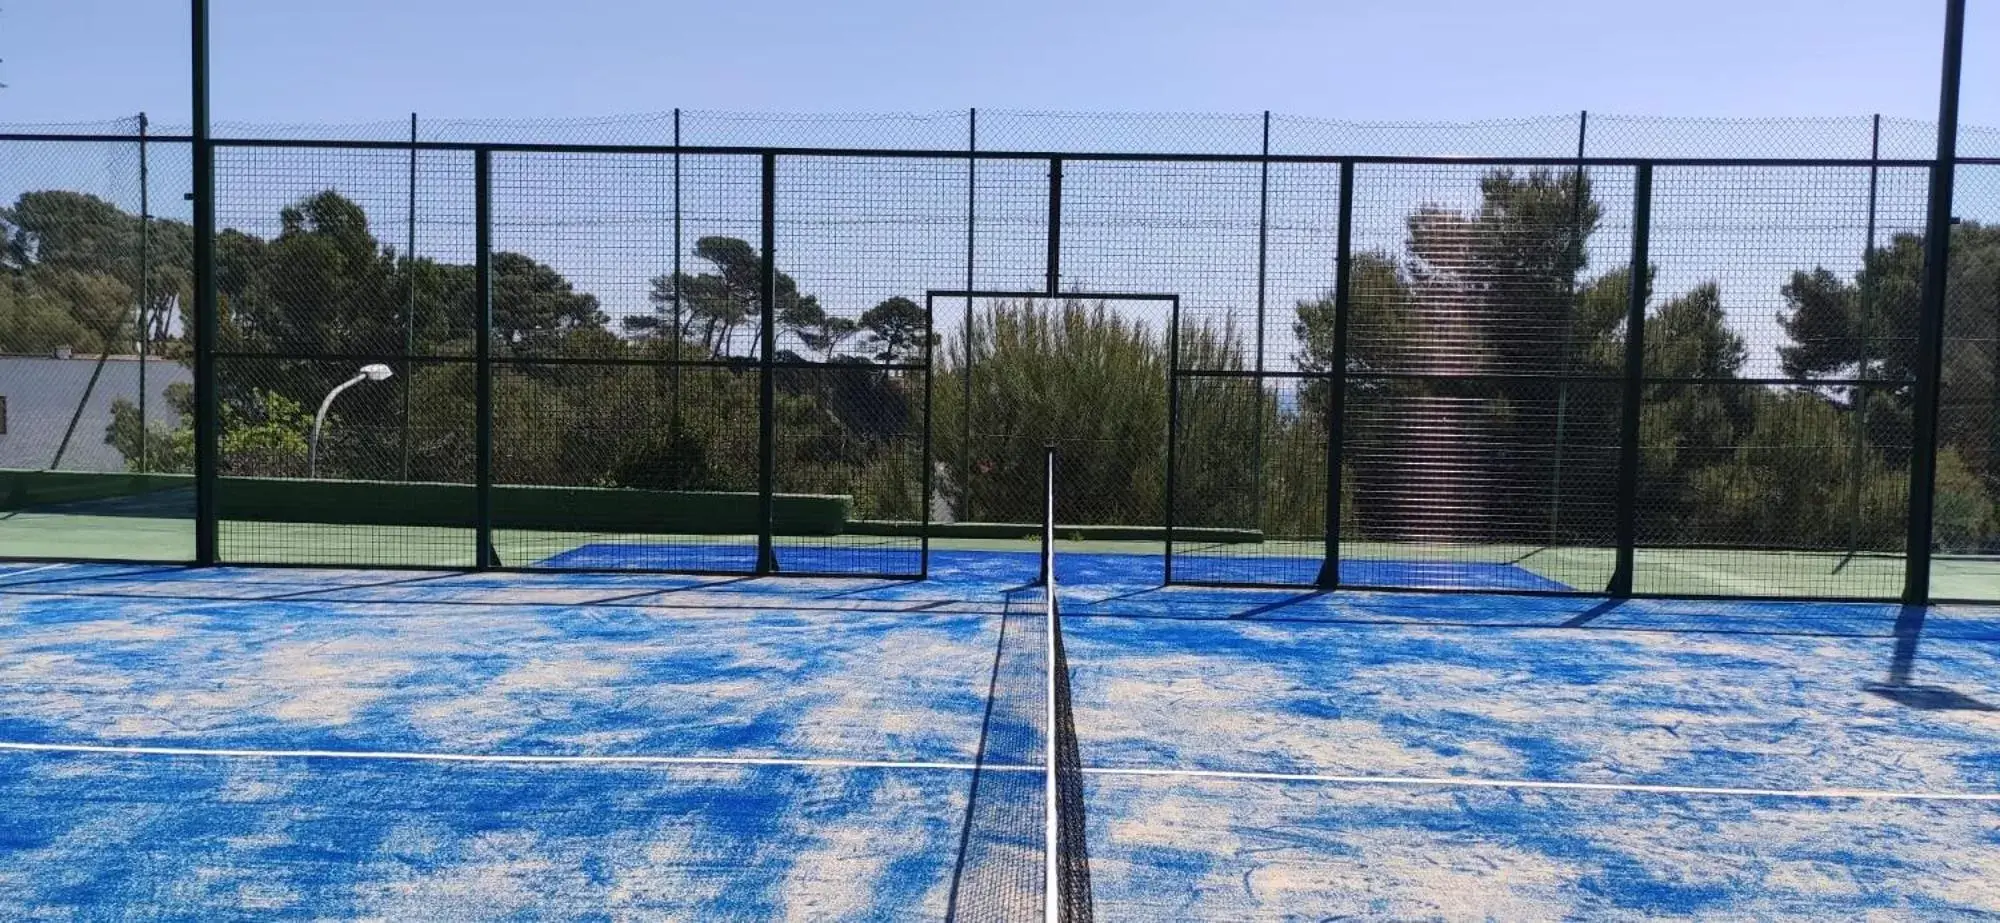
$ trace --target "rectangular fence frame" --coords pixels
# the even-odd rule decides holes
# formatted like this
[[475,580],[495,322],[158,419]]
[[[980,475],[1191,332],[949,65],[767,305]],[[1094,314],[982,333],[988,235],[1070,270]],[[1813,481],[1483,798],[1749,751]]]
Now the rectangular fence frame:
[[[1062,172],[1064,162],[1220,163],[1258,165],[1263,172],[1258,233],[1258,324],[1263,325],[1264,275],[1269,225],[1268,171],[1271,164],[1333,164],[1340,170],[1335,337],[1344,358],[1350,306],[1354,173],[1359,164],[1413,165],[1615,167],[1637,170],[1629,330],[1621,417],[1616,562],[1606,594],[1632,596],[1634,494],[1637,475],[1637,396],[1651,379],[1643,377],[1644,275],[1651,172],[1657,167],[1836,167],[1924,169],[1930,172],[1930,242],[1922,284],[1917,363],[1918,433],[1910,446],[1909,541],[1904,551],[1904,602],[1945,601],[1930,594],[1931,544],[1928,539],[1931,485],[1939,449],[1934,421],[1943,335],[1945,238],[1951,221],[1950,180],[1958,165],[2000,165],[2000,158],[1956,156],[1953,139],[1941,132],[1938,156],[1933,159],[1716,157],[1544,157],[1324,156],[1265,152],[1237,154],[979,150],[974,121],[966,148],[956,150],[686,145],[674,144],[638,145],[443,142],[419,140],[413,128],[408,141],[212,138],[204,106],[198,106],[192,135],[138,133],[141,155],[149,144],[188,144],[193,154],[193,246],[195,322],[190,332],[194,373],[195,564],[221,564],[218,539],[219,407],[216,364],[220,334],[214,266],[216,227],[215,153],[219,148],[282,148],[403,151],[415,157],[430,151],[470,153],[476,166],[477,299],[482,319],[477,346],[475,568],[501,567],[492,545],[492,470],[490,312],[490,158],[497,153],[711,155],[756,156],[762,164],[763,317],[758,364],[760,420],[758,574],[780,573],[773,543],[774,391],[776,338],[772,315],[777,269],[773,228],[778,203],[774,176],[778,160],[789,157],[853,157],[966,161],[969,175],[978,160],[1039,161],[1049,164],[1047,291],[932,290],[926,293],[926,330],[933,331],[936,298],[1051,297],[1172,301],[1170,382],[1201,374],[1179,367],[1179,295],[1061,292]],[[1341,457],[1345,387],[1336,386],[1329,401],[1325,557],[1315,585],[1325,590],[1352,587],[1339,579]],[[920,572],[928,573],[935,480],[931,405],[934,343],[926,342],[923,365],[899,367],[924,372],[923,487]],[[0,133],[0,141],[133,143],[132,136],[85,133]],[[1173,583],[1173,449],[1178,420],[1170,408],[1166,574]],[[967,179],[967,283],[974,281],[976,181]],[[1265,370],[1260,335],[1258,377],[1322,378],[1337,385],[1345,381],[1344,363],[1322,376]],[[679,222],[679,169],[675,170],[675,223]],[[1763,379],[1739,379],[1744,384],[1771,383]]]

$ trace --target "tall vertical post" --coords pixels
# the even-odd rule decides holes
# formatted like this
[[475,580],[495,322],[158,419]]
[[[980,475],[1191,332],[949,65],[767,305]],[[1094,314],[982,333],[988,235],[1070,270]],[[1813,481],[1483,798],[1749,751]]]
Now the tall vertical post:
[[683,222],[682,209],[682,155],[681,110],[677,106],[673,111],[673,146],[672,208],[673,242],[672,265],[672,328],[669,343],[671,367],[671,403],[670,428],[677,439],[682,429],[681,406],[681,370],[683,330],[682,280]]
[[926,295],[925,302],[923,405],[923,427],[921,451],[922,475],[919,480],[922,493],[921,507],[919,577],[928,579],[929,571],[933,509],[936,495],[935,481],[934,418],[935,304],[937,298]]
[[1875,252],[1879,173],[1881,115],[1877,114],[1872,118],[1871,151],[1868,187],[1868,208],[1864,242],[1859,311],[1861,346],[1857,377],[1865,383],[1853,389],[1853,431],[1850,442],[1848,485],[1848,513],[1850,524],[1847,560],[1858,553],[1860,541],[1862,486],[1862,471],[1867,449],[1867,410],[1871,392],[1869,384],[1874,296],[1875,292],[1873,264]]
[[414,112],[410,114],[405,252],[404,256],[405,297],[404,340],[402,361],[404,380],[400,385],[402,393],[402,412],[399,438],[401,463],[400,472],[403,480],[409,480],[411,459],[410,426],[415,370],[410,361],[416,352],[415,328],[416,300],[415,262],[418,161],[418,116]]
[[1586,155],[1588,112],[1584,109],[1580,114],[1572,187],[1571,232],[1571,260],[1575,270],[1565,275],[1564,334],[1557,373],[1559,377],[1554,438],[1549,528],[1549,544],[1560,544],[1560,520],[1563,483],[1563,472],[1570,384],[1567,376],[1572,373],[1571,363],[1577,307],[1575,281],[1583,261],[1583,239],[1582,218],[1586,188],[1584,159]]
[[1649,246],[1653,171],[1651,163],[1641,163],[1636,167],[1626,329],[1619,462],[1616,485],[1616,546],[1614,570],[1606,590],[1611,597],[1630,597],[1633,585],[1637,519],[1636,504],[1640,465],[1640,427],[1643,408],[1644,344],[1645,315],[1650,286]]
[[215,160],[209,104],[209,71],[208,0],[191,0],[192,43],[193,209],[194,340],[194,410],[196,489],[195,559],[198,565],[213,565],[219,561],[219,524],[217,495],[219,459],[219,403],[215,356],[220,327],[214,261],[216,226]]
[[778,568],[774,544],[776,441],[775,372],[774,366],[776,297],[775,230],[776,156],[767,152],[762,158],[761,211],[761,248],[759,382],[759,520],[758,555],[755,572],[760,575],[776,573]]
[[150,278],[150,264],[149,121],[144,112],[138,116],[139,140],[139,169],[140,203],[137,349],[138,353],[138,389],[137,400],[139,425],[138,458],[139,472],[149,471],[148,404],[148,381],[147,370],[152,322]]
[[1175,545],[1176,503],[1178,492],[1177,450],[1179,428],[1179,375],[1180,297],[1176,295],[1171,298],[1168,333],[1168,354],[1167,397],[1168,423],[1165,449],[1164,496],[1164,544],[1163,583],[1172,584]]
[[1904,603],[1914,605],[1926,603],[1929,599],[1935,486],[1938,450],[1937,432],[1956,159],[1965,9],[1965,0],[1947,0],[1935,161],[1932,165],[1925,235],[1925,257],[1919,306],[1914,407]]
[[1340,547],[1343,536],[1341,522],[1346,376],[1352,277],[1352,222],[1355,174],[1354,161],[1341,161],[1339,172],[1336,269],[1334,295],[1334,357],[1323,381],[1326,391],[1325,507],[1323,562],[1315,584],[1322,588],[1331,590],[1339,585]]
[[1049,167],[1047,249],[1045,258],[1046,276],[1046,290],[1052,297],[1060,292],[1061,215],[1062,203],[1063,159],[1051,158]]
[[[957,518],[961,521],[973,521],[972,460],[973,453],[972,432],[974,385],[974,299],[969,296],[965,299],[962,335],[964,350],[964,359],[961,416],[960,485],[961,503]],[[968,292],[976,290],[975,265],[976,258],[977,140],[977,111],[975,107],[968,112],[968,180],[965,287]]]
[[474,317],[475,339],[475,520],[476,567],[483,569],[499,563],[493,541],[492,497],[494,484],[492,354],[492,254],[491,149],[481,148],[475,152],[475,288]]
[[1262,139],[1259,169],[1259,207],[1255,303],[1256,307],[1254,361],[1256,375],[1254,386],[1258,401],[1251,448],[1251,473],[1253,482],[1250,525],[1261,530],[1263,523],[1264,476],[1263,461],[1264,415],[1263,404],[1266,366],[1267,278],[1268,264],[1270,149],[1271,112],[1266,109],[1262,115]]

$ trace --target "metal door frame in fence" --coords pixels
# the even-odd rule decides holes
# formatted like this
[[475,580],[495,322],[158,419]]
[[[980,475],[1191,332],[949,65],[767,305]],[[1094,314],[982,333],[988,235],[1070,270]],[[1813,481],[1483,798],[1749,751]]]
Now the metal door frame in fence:
[[[964,428],[957,436],[963,462],[956,476],[961,493],[961,509],[970,505],[971,480],[977,475],[971,468],[972,412],[974,382],[971,332],[975,324],[974,303],[983,300],[1038,302],[1154,303],[1167,305],[1168,317],[1162,340],[1168,349],[1169,366],[1165,429],[1165,480],[1162,497],[1164,548],[1171,549],[1175,530],[1174,483],[1175,474],[1173,429],[1177,414],[1172,371],[1179,339],[1182,298],[1179,294],[1127,292],[1023,290],[958,290],[944,289],[925,292],[926,316],[934,319],[938,300],[964,301],[963,334],[967,354],[961,358],[964,394],[960,420]],[[935,434],[926,437],[927,497],[936,497],[934,456]],[[1167,574],[1171,580],[1171,556],[1163,552]],[[1061,504],[1063,484],[1056,485]],[[1145,523],[1129,523],[1134,527],[1149,528]],[[927,534],[929,525],[936,515],[927,515]],[[1041,443],[1035,443],[1037,461]]]

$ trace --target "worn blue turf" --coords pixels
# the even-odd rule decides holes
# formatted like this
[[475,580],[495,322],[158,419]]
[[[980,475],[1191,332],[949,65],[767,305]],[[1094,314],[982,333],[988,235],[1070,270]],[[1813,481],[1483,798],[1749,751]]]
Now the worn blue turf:
[[[1362,559],[1343,560],[1341,580],[1351,586],[1567,591],[1573,588],[1513,564]],[[649,543],[591,543],[533,562],[537,567],[620,570],[687,568],[697,561],[705,569],[748,572],[755,567],[756,547],[745,544]],[[883,548],[804,544],[778,546],[775,551],[781,572],[848,574],[917,574],[923,565],[916,546]],[[1320,568],[1320,559],[1261,555],[1231,556],[1190,554],[1175,557],[1176,581],[1251,584],[1311,584]],[[1164,559],[1158,554],[1064,552],[1058,556],[1057,581],[1068,584],[1157,585],[1164,581]],[[931,551],[931,578],[950,581],[968,573],[988,576],[1004,570],[1023,582],[1035,579],[1040,555],[1035,552],[957,551],[940,549]]]
[[[0,775],[0,918],[945,919],[1034,919],[1039,813],[1040,602],[1032,555],[940,551],[931,580],[0,565]],[[2000,918],[2000,802],[1921,797],[2000,793],[2000,610],[1892,606],[1157,587],[1128,555],[1065,555],[1061,582],[1083,760],[1100,919]],[[684,764],[437,762],[413,754],[696,759]],[[1743,788],[1901,792],[1894,800],[1729,794]],[[222,749],[398,754],[369,759],[213,753]],[[77,751],[100,746],[205,750],[207,755]],[[1216,773],[1347,777],[1345,781],[1235,777]],[[778,765],[715,764],[714,758],[788,760]],[[1631,786],[1717,788],[1671,794]]]

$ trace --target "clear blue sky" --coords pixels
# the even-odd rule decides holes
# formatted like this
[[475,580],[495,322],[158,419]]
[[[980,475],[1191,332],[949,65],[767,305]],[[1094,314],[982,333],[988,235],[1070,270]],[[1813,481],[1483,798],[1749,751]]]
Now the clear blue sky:
[[[442,117],[547,117],[659,111],[674,107],[789,112],[920,111],[974,107],[1086,111],[1277,112],[1361,120],[1457,120],[1574,112],[1720,116],[1888,115],[1927,118],[1934,116],[1943,0],[1202,0],[1013,0],[1001,4],[944,0],[770,0],[743,4],[678,0],[213,0],[215,117],[232,122],[349,122],[399,118],[412,110]],[[148,111],[160,122],[182,122],[187,110],[187,5],[175,0],[3,0],[0,17],[0,122],[77,121]],[[2000,123],[2000,5],[1974,0],[1969,31],[1964,122]]]

